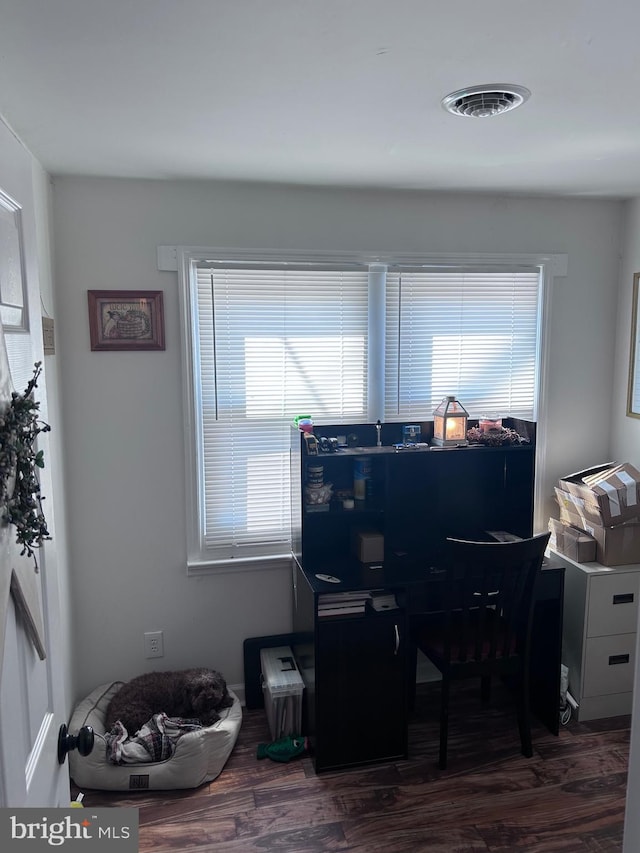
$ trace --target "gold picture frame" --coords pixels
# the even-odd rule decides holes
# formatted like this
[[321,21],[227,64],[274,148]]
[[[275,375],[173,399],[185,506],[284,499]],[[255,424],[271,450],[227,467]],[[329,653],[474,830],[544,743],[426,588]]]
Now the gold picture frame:
[[108,351],[165,350],[164,332],[163,291],[104,290],[88,290],[89,326],[92,351]]
[[627,416],[640,418],[640,321],[638,314],[640,306],[639,302],[640,272],[635,272],[633,279],[632,314],[631,327],[628,391],[627,398]]

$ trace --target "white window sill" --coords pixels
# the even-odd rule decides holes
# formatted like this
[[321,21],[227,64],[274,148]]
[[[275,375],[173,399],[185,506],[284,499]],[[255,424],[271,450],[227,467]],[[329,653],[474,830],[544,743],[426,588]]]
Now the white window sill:
[[187,561],[187,576],[191,577],[229,573],[248,572],[261,572],[266,570],[283,569],[289,570],[291,568],[292,556],[290,552],[280,554],[240,558],[232,558],[216,560],[201,560],[195,559]]

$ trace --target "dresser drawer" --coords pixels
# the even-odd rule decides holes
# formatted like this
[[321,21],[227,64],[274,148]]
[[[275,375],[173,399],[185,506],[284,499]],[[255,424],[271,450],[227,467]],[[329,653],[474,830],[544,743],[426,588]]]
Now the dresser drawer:
[[590,583],[587,619],[587,637],[593,637],[636,632],[638,613],[638,599],[640,591],[640,574],[636,572],[627,572],[618,574],[592,576]]
[[603,637],[587,638],[586,647],[585,666],[582,691],[584,696],[596,696],[605,694],[622,693],[632,691],[635,665],[635,655],[636,633],[630,633]]

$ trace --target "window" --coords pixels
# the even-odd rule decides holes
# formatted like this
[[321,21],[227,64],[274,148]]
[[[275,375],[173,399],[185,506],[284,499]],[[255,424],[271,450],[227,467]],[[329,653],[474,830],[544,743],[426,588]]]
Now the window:
[[436,266],[340,261],[259,258],[254,254],[225,260],[216,253],[183,249],[181,273],[185,338],[188,473],[189,573],[195,573],[289,557],[289,430],[295,414],[310,414],[316,424],[429,420],[444,395],[457,394],[473,418],[492,411],[535,420],[540,370],[540,326],[543,265],[504,263]]
[[530,420],[534,418],[537,383],[540,270],[438,270],[404,269],[387,274],[386,304],[385,421],[430,419],[435,408],[447,394],[456,394],[472,417],[492,412],[503,413]]
[[203,501],[202,550],[221,560],[279,556],[287,552],[289,536],[289,460],[290,426],[295,415],[310,412],[316,420],[337,423],[361,422],[367,418],[367,316],[368,280],[366,268],[263,266],[199,264],[195,269],[197,290],[198,348],[195,354],[200,405],[200,437]]

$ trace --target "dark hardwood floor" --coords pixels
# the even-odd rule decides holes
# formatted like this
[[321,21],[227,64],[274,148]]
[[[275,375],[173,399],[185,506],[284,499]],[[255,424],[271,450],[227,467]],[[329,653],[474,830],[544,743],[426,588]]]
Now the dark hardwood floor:
[[270,740],[264,711],[246,711],[238,741],[220,777],[196,790],[146,793],[84,791],[86,807],[123,806],[139,808],[140,834],[139,848],[141,852],[178,851],[237,853],[318,853],[322,851],[350,851],[354,853],[469,853],[492,851],[539,853],[619,853],[622,848],[630,716],[582,723],[572,720],[556,738],[537,722],[533,728],[534,756],[530,760],[521,756],[515,716],[503,688],[496,684],[490,705],[481,705],[476,688],[465,684],[453,688],[448,768],[445,772],[437,768],[438,732],[438,685],[421,685],[410,727],[408,760],[316,776],[309,755],[284,764],[256,759],[257,744]]

